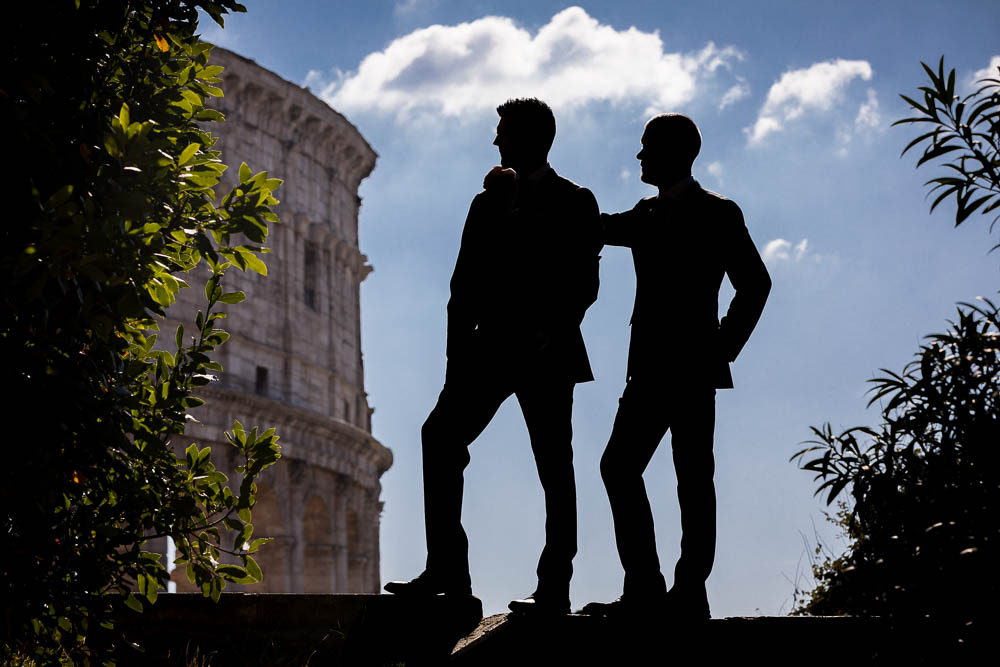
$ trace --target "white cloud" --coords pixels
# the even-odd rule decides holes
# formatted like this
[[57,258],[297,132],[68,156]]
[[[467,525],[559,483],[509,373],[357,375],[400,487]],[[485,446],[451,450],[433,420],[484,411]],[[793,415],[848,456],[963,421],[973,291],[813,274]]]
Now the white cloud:
[[622,181],[627,183],[630,179],[633,173],[627,168],[623,168],[620,173],[620,178]]
[[[338,69],[334,69],[329,75],[316,70],[309,70],[302,84],[320,97],[323,97],[336,88],[339,83],[344,77],[344,73]],[[335,81],[329,81],[331,74]]]
[[720,184],[722,183],[723,167],[721,163],[717,161],[713,161],[707,165],[706,169],[708,173],[714,177],[716,181]]
[[440,0],[397,0],[394,5],[393,10],[394,15],[399,19],[407,19],[412,20],[416,19],[420,16],[425,16],[440,4]]
[[1000,78],[1000,73],[997,68],[1000,68],[1000,55],[993,55],[988,66],[980,70],[975,71],[970,77],[969,88],[975,90],[982,86],[978,82],[983,79],[987,78],[996,79]]
[[804,238],[795,244],[782,238],[777,238],[767,243],[762,252],[762,258],[767,263],[785,262],[798,264],[804,261],[810,261],[817,262],[822,260],[821,256],[810,252],[808,239]]
[[855,120],[855,125],[858,130],[869,130],[882,129],[882,119],[880,113],[878,100],[876,90],[869,88],[867,92],[867,97],[866,102],[862,103]]
[[750,87],[742,77],[737,77],[739,82],[731,87],[722,97],[719,104],[719,112],[734,103],[750,94]]
[[855,117],[853,124],[838,121],[835,132],[837,147],[834,152],[838,157],[845,158],[849,155],[849,147],[855,137],[860,137],[865,141],[870,143],[874,135],[885,130],[876,91],[870,87],[867,91],[866,101],[861,104]]
[[872,69],[868,61],[838,59],[834,61],[816,63],[807,68],[785,72],[770,90],[756,122],[751,126],[744,129],[750,145],[758,145],[769,135],[782,130],[787,122],[799,118],[807,111],[828,111],[842,98],[844,89],[857,76],[866,81],[871,79]]
[[395,14],[405,14],[410,13],[416,10],[418,6],[424,3],[424,0],[400,0],[395,3],[394,10]]
[[461,116],[486,110],[511,97],[538,96],[555,108],[570,108],[593,101],[643,104],[647,113],[674,110],[694,99],[707,79],[720,74],[743,56],[733,47],[718,48],[711,42],[695,53],[666,52],[658,32],[644,32],[634,27],[620,31],[598,22],[579,7],[570,7],[557,13],[533,35],[507,17],[491,16],[452,26],[435,25],[420,29],[394,40],[384,50],[366,55],[355,73],[334,72],[331,82],[317,72],[310,72],[306,82],[319,88],[319,95],[336,108],[345,112],[372,111],[394,115],[401,121],[421,113]]

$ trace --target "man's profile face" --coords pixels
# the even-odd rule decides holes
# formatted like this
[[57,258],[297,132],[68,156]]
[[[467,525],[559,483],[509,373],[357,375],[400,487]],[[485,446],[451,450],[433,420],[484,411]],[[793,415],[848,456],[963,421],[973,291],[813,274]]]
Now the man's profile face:
[[641,140],[642,148],[636,156],[641,166],[641,181],[654,186],[663,182],[665,174],[669,171],[671,164],[668,138],[664,135],[663,131],[652,130],[648,127],[644,130]]
[[493,145],[497,146],[501,157],[501,165],[504,167],[510,167],[510,159],[512,155],[512,129],[507,118],[501,117],[496,128],[496,136]]
[[516,169],[525,162],[526,150],[523,133],[518,131],[518,127],[510,122],[508,118],[501,117],[496,129],[496,137],[493,144],[498,147],[501,159],[501,166]]

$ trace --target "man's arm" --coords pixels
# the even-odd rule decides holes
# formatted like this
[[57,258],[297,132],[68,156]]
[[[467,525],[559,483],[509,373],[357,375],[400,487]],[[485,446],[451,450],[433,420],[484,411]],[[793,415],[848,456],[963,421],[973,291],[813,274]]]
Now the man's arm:
[[477,223],[480,216],[481,196],[473,200],[464,226],[460,249],[450,284],[451,295],[447,307],[448,322],[447,331],[446,354],[449,360],[457,360],[470,349],[473,333],[479,322],[479,305],[477,301],[478,267],[478,254]]
[[564,212],[565,225],[558,255],[551,258],[548,292],[545,311],[540,314],[539,347],[545,347],[554,335],[560,337],[579,327],[589,306],[596,301],[599,289],[599,253],[602,246],[602,234],[598,206],[593,194],[585,188],[580,188],[571,194]]
[[725,269],[735,290],[735,294],[725,315],[720,322],[720,343],[727,361],[733,362],[746,343],[760,318],[772,284],[765,266],[750,236],[739,207],[733,202],[727,200],[722,205],[727,208],[723,214],[727,219],[725,226],[727,233],[724,246],[725,258]]
[[620,246],[632,248],[637,229],[643,216],[647,211],[646,200],[640,200],[632,210],[612,214],[601,213],[600,218],[602,229],[603,243],[607,245]]
[[599,252],[604,244],[601,217],[596,199],[590,190],[582,187],[578,193],[577,234],[573,244],[574,250],[573,300],[571,306],[575,311],[571,313],[572,321],[577,327],[582,323],[586,310],[597,300],[599,289]]

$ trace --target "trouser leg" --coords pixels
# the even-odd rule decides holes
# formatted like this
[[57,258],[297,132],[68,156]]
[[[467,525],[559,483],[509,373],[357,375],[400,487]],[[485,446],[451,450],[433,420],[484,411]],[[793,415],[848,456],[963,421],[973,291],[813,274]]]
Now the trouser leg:
[[422,445],[425,523],[427,550],[426,570],[440,577],[467,582],[469,578],[468,541],[461,520],[464,485],[464,470],[470,461],[469,446],[484,429],[503,402],[513,392],[498,381],[489,382],[473,376],[455,381],[447,381],[436,404],[422,428]]
[[682,527],[681,554],[675,568],[675,586],[682,588],[702,588],[713,567],[716,543],[716,499],[714,483],[715,466],[713,453],[715,414],[715,389],[693,389],[674,400],[677,408],[671,427],[673,459],[677,478],[677,490]]
[[657,597],[666,591],[657,554],[652,513],[642,475],[665,432],[669,424],[666,406],[655,400],[655,394],[633,379],[628,384],[621,398],[612,433],[601,461],[601,472],[611,505],[618,551],[625,574],[624,591],[627,598]]
[[577,528],[576,495],[572,445],[572,407],[574,384],[566,381],[548,382],[539,380],[517,390],[516,394],[524,416],[539,477],[544,493],[546,515],[545,524],[545,544],[537,566],[538,590],[550,592],[557,596],[567,595],[572,574],[572,561],[577,551]]

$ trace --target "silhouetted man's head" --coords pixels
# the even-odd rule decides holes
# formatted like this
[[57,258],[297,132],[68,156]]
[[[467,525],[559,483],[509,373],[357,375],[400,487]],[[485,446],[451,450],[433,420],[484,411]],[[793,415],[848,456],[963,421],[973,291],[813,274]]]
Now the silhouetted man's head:
[[691,167],[700,150],[701,144],[701,134],[696,124],[687,116],[675,113],[657,115],[647,122],[641,141],[642,148],[636,157],[641,161],[641,181],[660,187],[666,186],[691,174]]
[[556,126],[554,116],[549,106],[536,98],[510,99],[496,108],[500,119],[496,130],[497,136],[493,143],[499,148],[502,166],[511,168],[519,172],[532,170],[545,164],[548,152],[553,142],[556,130]]

